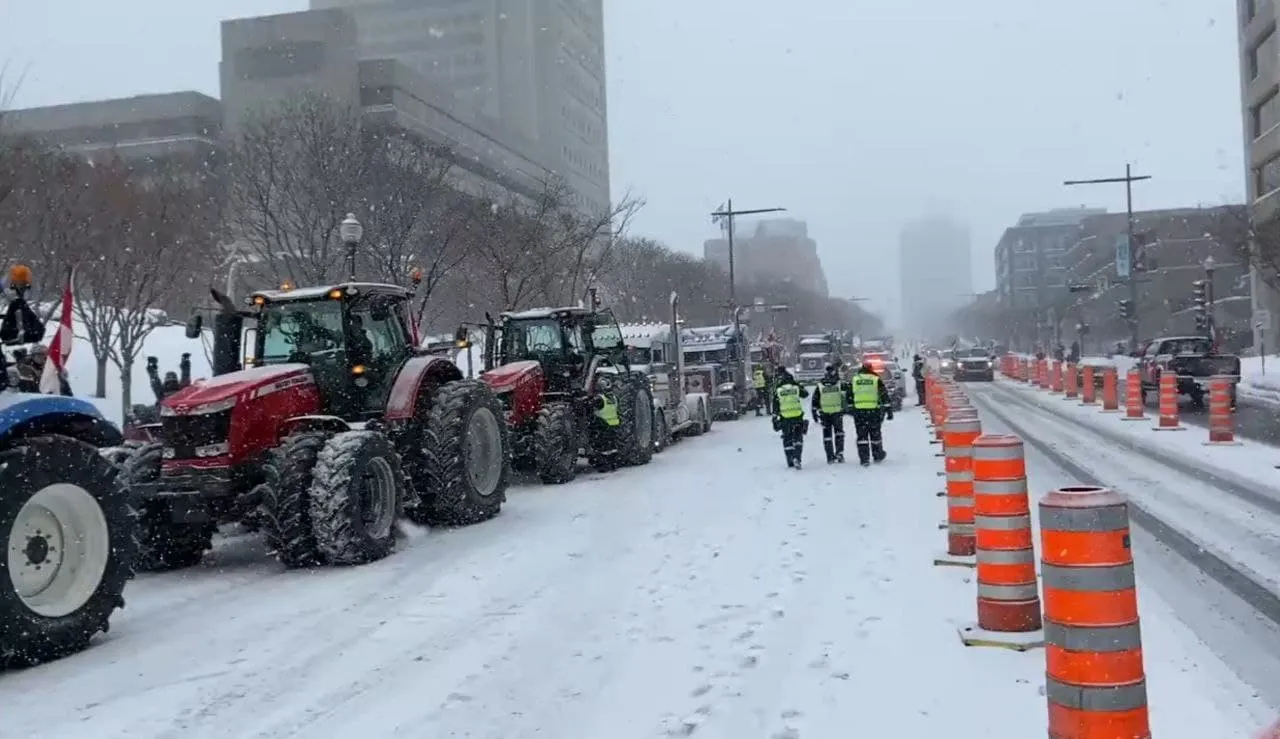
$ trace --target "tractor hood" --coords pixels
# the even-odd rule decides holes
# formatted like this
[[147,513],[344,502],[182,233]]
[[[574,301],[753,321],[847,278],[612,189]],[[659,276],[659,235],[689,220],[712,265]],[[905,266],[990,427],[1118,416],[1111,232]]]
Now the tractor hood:
[[195,381],[190,385],[165,399],[161,405],[164,409],[176,414],[207,412],[209,406],[233,402],[241,395],[251,391],[257,396],[300,383],[312,382],[309,365],[294,363],[253,368]]
[[496,393],[506,392],[514,389],[521,379],[530,375],[541,372],[541,366],[539,362],[531,360],[523,360],[496,367],[483,373],[481,377],[490,387]]

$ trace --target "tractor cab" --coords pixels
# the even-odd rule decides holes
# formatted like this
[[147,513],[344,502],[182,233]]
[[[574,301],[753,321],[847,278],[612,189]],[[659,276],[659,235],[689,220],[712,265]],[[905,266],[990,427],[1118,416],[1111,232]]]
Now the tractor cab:
[[601,365],[629,369],[626,348],[619,325],[610,311],[573,307],[503,313],[495,341],[487,342],[492,352],[486,361],[489,369],[501,366],[531,361],[541,365],[545,383],[545,392],[549,394],[571,394],[590,390],[590,379]]
[[[215,375],[234,370],[294,364],[309,365],[324,409],[332,415],[348,419],[363,419],[381,415],[398,369],[416,350],[407,308],[412,292],[405,288],[387,284],[352,282],[329,286],[254,292],[248,299],[251,311],[218,314],[214,332]],[[188,332],[199,335],[201,320],[197,314]],[[245,329],[244,319],[252,319],[254,326]]]

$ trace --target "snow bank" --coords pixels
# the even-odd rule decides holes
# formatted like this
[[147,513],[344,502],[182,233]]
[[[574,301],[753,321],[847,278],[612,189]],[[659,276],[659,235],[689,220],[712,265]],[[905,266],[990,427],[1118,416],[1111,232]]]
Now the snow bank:
[[1280,356],[1272,355],[1266,357],[1266,371],[1264,375],[1263,357],[1241,357],[1241,379],[1238,392],[1240,398],[1249,400],[1256,404],[1268,406],[1280,410]]
[[[1237,437],[1238,446],[1207,446],[1208,430],[1198,426],[1184,425],[1184,431],[1154,431],[1157,419],[1150,409],[1145,409],[1146,417],[1143,421],[1121,421],[1124,412],[1102,413],[1099,405],[1085,406],[1074,400],[1069,401],[1060,394],[1051,394],[1029,384],[998,378],[1000,385],[1055,414],[1062,415],[1092,426],[1105,429],[1109,434],[1121,436],[1138,448],[1156,448],[1202,466],[1212,468],[1218,476],[1240,480],[1245,484],[1256,487],[1259,483],[1255,477],[1265,471],[1274,475],[1274,467],[1280,460],[1275,447]],[[1269,486],[1279,498],[1280,486]],[[1110,442],[1099,440],[1103,445]]]

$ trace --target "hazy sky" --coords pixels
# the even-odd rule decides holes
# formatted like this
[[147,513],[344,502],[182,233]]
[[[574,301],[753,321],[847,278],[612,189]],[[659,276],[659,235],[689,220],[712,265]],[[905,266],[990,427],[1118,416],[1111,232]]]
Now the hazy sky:
[[[929,211],[951,213],[972,225],[975,287],[993,287],[992,249],[1002,230],[1022,212],[1079,204],[1124,208],[1121,186],[1064,190],[1060,180],[1121,175],[1126,159],[1155,179],[1136,187],[1136,208],[1239,202],[1244,189],[1234,0],[1075,0],[1071,2],[886,0],[606,0],[611,162],[615,194],[630,189],[648,200],[636,229],[678,248],[700,253],[702,240],[716,234],[707,214],[730,195],[740,207],[784,206],[811,225],[834,293],[867,296],[893,313],[898,281],[897,232],[904,221]],[[25,106],[182,89],[218,94],[219,19],[304,9],[307,0],[121,0],[0,0],[0,60],[8,60],[9,76],[24,75],[14,104]]]

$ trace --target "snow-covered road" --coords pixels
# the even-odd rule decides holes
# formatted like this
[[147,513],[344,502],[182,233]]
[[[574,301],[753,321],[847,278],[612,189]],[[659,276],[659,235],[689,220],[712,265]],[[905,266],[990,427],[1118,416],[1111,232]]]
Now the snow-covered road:
[[[885,427],[890,461],[872,469],[821,464],[815,428],[803,472],[788,471],[767,420],[750,418],[672,448],[647,467],[588,477],[566,486],[516,488],[502,517],[481,526],[416,535],[387,561],[355,569],[282,572],[250,541],[232,542],[194,571],[141,578],[128,591],[129,604],[110,635],[82,654],[36,669],[0,675],[0,737],[439,737],[584,739],[679,736],[737,739],[808,739],[942,735],[979,739],[1023,739],[1044,734],[1043,652],[964,649],[954,627],[973,616],[972,571],[929,566],[941,544],[938,464],[918,412],[907,411]],[[1144,599],[1144,637],[1161,655],[1148,658],[1153,723],[1160,737],[1241,737],[1258,724],[1256,700],[1172,617],[1160,598]]]

